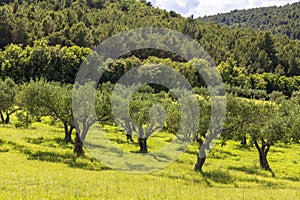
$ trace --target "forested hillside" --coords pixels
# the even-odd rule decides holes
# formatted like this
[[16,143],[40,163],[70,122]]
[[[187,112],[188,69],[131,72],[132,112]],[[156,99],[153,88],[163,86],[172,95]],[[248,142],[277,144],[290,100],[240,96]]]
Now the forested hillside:
[[[49,0],[39,1],[19,0],[17,1],[1,1],[0,14],[0,46],[3,50],[0,54],[0,61],[2,68],[1,76],[3,77],[3,71],[9,58],[5,58],[5,51],[10,43],[21,44],[23,49],[28,45],[33,46],[35,40],[45,38],[50,46],[54,46],[58,44],[62,46],[71,46],[76,45],[82,47],[93,47],[114,34],[137,27],[144,27],[149,26],[170,28],[186,34],[199,41],[215,60],[217,65],[231,58],[237,61],[238,67],[244,68],[246,73],[250,74],[257,73],[274,73],[279,76],[284,75],[289,76],[300,75],[300,45],[298,41],[290,40],[284,35],[273,35],[266,32],[261,32],[250,29],[246,29],[230,28],[203,22],[189,18],[184,18],[174,12],[168,12],[152,7],[150,3],[132,0],[108,1],[103,0],[99,1],[83,0],[65,0],[61,1]],[[169,57],[161,52],[160,57]],[[139,58],[145,59],[145,56]],[[292,20],[296,23],[297,20]]]
[[212,22],[217,24],[224,25],[232,27],[246,27],[253,28],[259,30],[265,31],[269,31],[275,34],[285,34],[290,38],[300,40],[300,1],[289,5],[277,7],[278,6],[269,7],[257,8],[245,10],[235,10],[228,13],[219,14],[211,16],[206,16],[200,19],[206,22]]

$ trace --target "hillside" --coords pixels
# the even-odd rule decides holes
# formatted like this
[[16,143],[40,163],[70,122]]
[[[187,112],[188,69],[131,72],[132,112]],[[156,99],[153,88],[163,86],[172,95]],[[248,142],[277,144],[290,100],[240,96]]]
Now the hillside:
[[178,25],[183,23],[184,19],[175,13],[170,13],[150,6],[149,4],[134,0],[120,0],[116,1],[102,0],[45,0],[34,1],[30,0],[23,0],[21,1],[0,1],[0,22],[0,46],[1,48],[8,44],[13,43],[32,44],[34,40],[44,37],[48,39],[51,44],[58,44],[70,46],[75,44],[81,46],[90,47],[100,42],[114,34],[137,27],[148,26],[159,26],[176,28]]
[[[203,22],[189,18],[184,18],[174,12],[168,12],[157,8],[153,8],[150,4],[141,1],[129,0],[112,1],[104,0],[100,1],[84,0],[74,0],[53,1],[47,0],[39,1],[23,0],[21,1],[1,1],[0,12],[0,48],[3,50],[7,45],[12,43],[33,46],[34,42],[39,39],[44,38],[48,40],[50,46],[58,44],[62,46],[71,46],[75,45],[91,48],[98,44],[112,35],[134,28],[141,27],[162,27],[172,29],[184,33],[197,40],[204,48],[215,60],[217,65],[230,58],[232,58],[237,61],[239,67],[245,68],[248,74],[270,72],[279,75],[293,76],[300,75],[300,46],[299,42],[290,40],[284,35],[272,35],[251,29],[230,28]],[[164,53],[159,53],[163,57],[169,57]],[[0,55],[0,64],[4,62]],[[142,59],[151,55],[147,55],[142,57]]]
[[300,2],[289,4],[284,6],[276,7],[277,6],[259,8],[244,10],[234,10],[229,13],[219,14],[211,16],[207,16],[200,19],[201,21],[208,22],[212,22],[217,24],[224,25],[232,27],[246,27],[253,28],[259,30],[266,31],[270,31],[274,34],[285,34],[290,38],[300,40]]

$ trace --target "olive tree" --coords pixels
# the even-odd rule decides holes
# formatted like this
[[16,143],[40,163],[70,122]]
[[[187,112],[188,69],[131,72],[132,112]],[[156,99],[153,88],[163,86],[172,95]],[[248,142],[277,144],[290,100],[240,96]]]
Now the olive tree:
[[155,95],[144,93],[146,94],[140,94],[136,95],[129,105],[130,113],[134,122],[134,130],[138,136],[138,141],[140,148],[140,152],[144,153],[148,153],[147,139],[155,132],[163,128],[164,124],[165,117],[165,113],[162,105],[158,105],[161,99]]
[[282,141],[287,142],[290,136],[289,135],[290,129],[289,127],[292,122],[290,120],[292,119],[286,109],[287,107],[282,104],[277,104],[274,102],[262,101],[238,98],[236,97],[229,97],[228,100],[228,114],[226,120],[226,125],[233,128],[227,130],[222,133],[223,139],[234,139],[238,137],[244,136],[246,133],[250,137],[259,155],[260,166],[264,169],[270,171],[274,175],[268,163],[267,156],[271,147],[275,144]]
[[292,97],[290,101],[286,101],[288,102],[286,105],[287,109],[289,110],[290,114],[289,114],[291,121],[289,124],[289,127],[291,127],[290,134],[291,132],[291,142],[298,143],[299,145],[300,141],[300,131],[299,133],[300,127],[300,120],[299,116],[300,110],[300,97],[299,95],[297,96]]
[[72,142],[71,135],[75,127],[73,122],[72,111],[72,96],[71,89],[72,89],[70,85],[63,85],[57,82],[48,82],[42,79],[38,81],[31,81],[25,84],[20,92],[17,97],[18,104],[22,106],[23,110],[36,118],[39,118],[45,116],[49,116],[56,120],[63,122],[65,134],[64,140],[67,142]]
[[15,97],[18,92],[18,87],[12,79],[8,78],[4,79],[6,80],[1,80],[0,78],[0,112],[1,122],[7,124],[10,122],[10,117],[11,115],[21,109],[17,106],[15,101]]
[[132,134],[136,134],[138,138],[138,142],[140,149],[139,151],[142,153],[147,153],[148,151],[147,141],[150,136],[157,131],[164,127],[165,113],[162,102],[162,97],[160,93],[156,94],[144,92],[133,92],[135,86],[126,86],[117,84],[114,91],[119,91],[113,93],[112,99],[113,111],[114,118],[116,122],[126,133],[129,140]]
[[[188,91],[181,90],[182,94],[186,97],[180,100],[182,101],[172,99],[167,102],[167,115],[166,126],[168,131],[176,135],[177,138],[182,141],[195,142],[199,145],[199,150],[197,154],[197,159],[195,164],[194,169],[198,171],[202,171],[202,168],[206,160],[206,151],[209,150],[209,146],[212,145],[213,141],[217,136],[219,131],[216,126],[212,123],[210,123],[212,118],[217,121],[221,120],[216,118],[218,115],[212,115],[211,104],[211,99],[209,96],[196,94],[191,95]],[[183,122],[183,126],[180,126],[180,122]]]
[[112,88],[109,83],[103,85],[96,89],[95,88],[95,82],[89,82],[84,84],[75,84],[73,91],[73,97],[72,108],[75,126],[76,128],[76,135],[74,147],[74,151],[78,156],[84,154],[83,143],[91,127],[97,122],[105,121],[109,120],[111,116],[110,99],[110,91]]

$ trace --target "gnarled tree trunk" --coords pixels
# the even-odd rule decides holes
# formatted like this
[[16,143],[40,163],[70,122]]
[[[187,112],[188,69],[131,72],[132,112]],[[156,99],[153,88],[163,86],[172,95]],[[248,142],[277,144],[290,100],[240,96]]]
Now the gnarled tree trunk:
[[4,125],[5,122],[5,119],[2,112],[0,112],[1,121]]
[[126,129],[127,134],[126,132],[126,137],[127,141],[134,142],[132,136],[132,131],[133,133],[130,122],[126,121],[125,123],[126,127],[125,125]]
[[134,142],[132,136],[132,134],[126,134],[126,137],[127,141]]
[[81,129],[77,123],[77,127],[75,123],[76,129],[76,135],[74,145],[74,152],[77,153],[77,156],[82,156],[84,153],[83,146],[83,142],[85,139],[90,128],[96,121],[93,120],[91,121],[84,120],[82,124],[83,125]]
[[8,113],[6,113],[5,124],[9,124],[10,120],[10,114]]
[[271,169],[268,162],[267,158],[267,154],[263,151],[259,151],[260,166],[264,169],[267,170],[271,170]]
[[195,170],[198,171],[202,172],[202,168],[206,160],[206,156],[203,157],[199,156],[200,153],[201,155],[200,151],[198,155],[197,154],[197,159],[196,163],[194,167]]
[[83,143],[78,132],[76,132],[76,134],[74,146],[74,153],[78,154],[76,155],[79,156],[80,156],[84,154],[83,145]]
[[1,112],[0,114],[1,118],[1,122],[4,124],[9,124],[10,120],[10,114],[9,113],[5,113],[6,116],[4,118],[4,114]]
[[203,145],[203,141],[201,139],[197,139],[197,143],[199,144],[199,151],[197,155],[197,159],[196,163],[194,167],[195,170],[198,171],[202,172],[202,169],[204,164],[206,160],[206,158],[205,145]]
[[71,139],[72,132],[74,128],[75,127],[70,126],[70,127],[69,129],[68,123],[64,123],[64,127],[65,135],[64,141],[68,143],[71,142],[72,142],[72,137]]
[[243,136],[241,143],[241,145],[247,145],[247,141],[246,136]]
[[268,153],[271,145],[270,142],[270,141],[265,142],[263,139],[262,142],[261,148],[259,145],[257,140],[253,140],[254,143],[257,150],[258,150],[260,163],[261,168],[265,170],[270,171],[272,174],[272,176],[275,176],[272,170],[269,165],[267,158]]
[[147,143],[147,139],[149,138],[138,138],[138,142],[140,147],[140,152],[143,153],[147,153],[148,152]]
[[9,111],[5,112],[6,116],[5,118],[2,112],[0,112],[0,115],[2,123],[9,124],[10,122],[10,116],[14,113],[22,109],[20,108],[16,108],[18,109],[15,109],[10,112]]

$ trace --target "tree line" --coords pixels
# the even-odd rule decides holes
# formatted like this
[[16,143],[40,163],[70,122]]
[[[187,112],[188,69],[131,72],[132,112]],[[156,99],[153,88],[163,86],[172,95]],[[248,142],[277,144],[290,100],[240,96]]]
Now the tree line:
[[[300,108],[300,96],[298,92],[288,100],[284,98],[279,98],[270,101],[242,98],[228,92],[226,99],[227,103],[227,115],[222,129],[220,130],[210,125],[210,121],[219,119],[212,119],[212,101],[207,88],[194,87],[192,97],[196,99],[201,115],[199,119],[199,127],[197,133],[190,132],[187,127],[193,126],[190,112],[182,112],[182,103],[174,94],[181,92],[183,96],[192,95],[183,89],[173,90],[163,90],[157,91],[149,85],[144,85],[138,88],[130,98],[129,108],[130,116],[126,115],[126,107],[122,106],[128,99],[128,90],[133,89],[128,86],[106,82],[98,86],[95,93],[95,105],[96,119],[87,114],[92,110],[81,110],[83,116],[75,116],[74,107],[79,109],[86,108],[85,101],[72,101],[73,85],[42,79],[21,84],[15,84],[12,79],[8,78],[0,81],[0,93],[1,99],[0,110],[2,123],[10,123],[10,117],[14,112],[17,117],[16,127],[25,127],[45,116],[51,117],[53,121],[63,124],[64,130],[64,142],[74,142],[74,151],[79,156],[84,154],[83,141],[91,126],[98,122],[102,124],[118,122],[124,133],[124,138],[130,141],[136,140],[140,147],[139,152],[148,153],[147,141],[153,133],[162,129],[171,133],[179,140],[185,142],[195,142],[199,144],[199,148],[195,169],[201,171],[206,159],[206,153],[212,141],[206,138],[212,138],[215,134],[220,134],[220,139],[225,146],[227,140],[235,140],[240,141],[242,145],[250,144],[257,149],[261,167],[273,173],[267,159],[270,147],[279,142],[289,143],[300,143],[300,136],[298,131],[300,127],[300,121],[298,115]],[[79,93],[73,93],[73,95],[81,95],[87,92],[94,93],[93,85],[88,84],[79,86]],[[113,96],[113,87],[117,87],[126,96]],[[117,112],[112,117],[111,98],[115,103]],[[180,121],[184,121],[186,127],[180,128]],[[152,105],[160,105],[153,109]],[[152,116],[159,116],[157,119]],[[186,108],[191,110],[195,108]]]
[[251,9],[245,10],[234,10],[229,13],[219,14],[211,16],[206,16],[200,19],[203,21],[211,22],[232,27],[247,27],[259,30],[272,32],[274,34],[283,34],[287,35],[290,39],[300,40],[299,18],[300,8],[300,2],[295,3],[286,5],[277,7],[277,6],[258,8]]
[[[33,79],[43,78],[49,81],[55,81],[72,84],[75,80],[76,75],[81,65],[86,58],[93,51],[89,48],[76,46],[64,47],[59,45],[53,46],[49,46],[48,40],[42,39],[34,42],[33,46],[25,46],[14,44],[9,45],[2,51],[0,51],[0,76],[3,80],[7,77],[12,78],[17,84],[27,82]],[[224,82],[228,85],[228,90],[237,94],[242,97],[262,99],[269,99],[271,94],[277,96],[286,96],[290,98],[294,92],[299,91],[300,87],[300,80],[299,76],[288,77],[278,73],[265,72],[261,74],[257,73],[248,73],[245,67],[238,66],[238,62],[231,57],[220,63],[217,67],[220,72]],[[100,83],[108,82],[115,83],[127,72],[137,66],[148,63],[163,64],[169,66],[182,74],[190,82],[193,87],[205,87],[206,85],[203,79],[193,65],[193,60],[188,62],[178,61],[174,61],[169,58],[159,58],[154,56],[150,56],[144,59],[131,55],[117,60],[111,63],[106,69],[101,78]],[[205,61],[201,61],[204,66]]]

